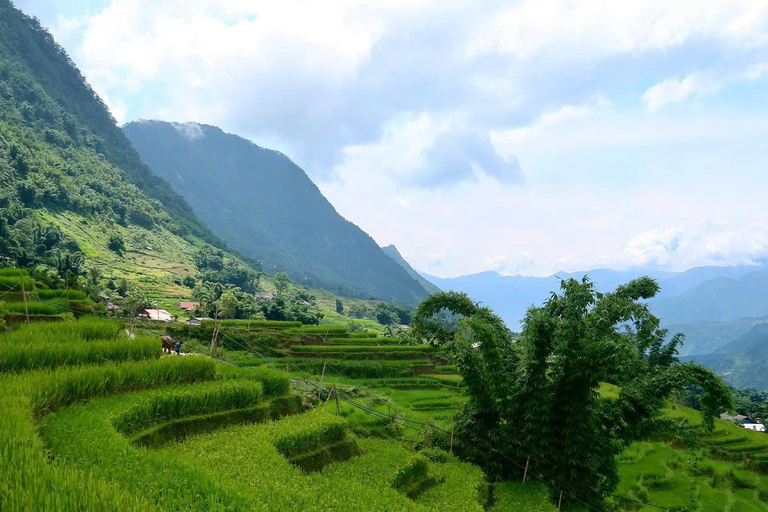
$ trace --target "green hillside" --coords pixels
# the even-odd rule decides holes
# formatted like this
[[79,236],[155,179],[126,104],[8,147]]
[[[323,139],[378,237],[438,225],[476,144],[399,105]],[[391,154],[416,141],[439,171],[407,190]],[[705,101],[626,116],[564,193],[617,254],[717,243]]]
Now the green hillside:
[[427,295],[423,287],[382,251],[370,237],[355,225],[341,217],[302,170],[282,153],[257,146],[249,141],[211,126],[194,124],[181,125],[156,121],[141,121],[127,124],[123,130],[155,174],[171,183],[175,190],[185,198],[216,233],[232,247],[250,257],[262,261],[266,271],[286,271],[300,284],[329,290],[340,295],[385,300],[413,306]]
[[404,259],[396,247],[392,244],[381,248],[385,253],[397,262],[400,266],[404,268],[408,274],[412,277],[430,294],[436,293],[441,291],[439,287],[428,281],[412,268],[408,262]]
[[692,356],[691,358],[712,369],[731,385],[738,388],[754,388],[760,391],[768,391],[768,323],[758,323],[749,330],[713,353],[704,355]]
[[222,244],[165,181],[152,175],[116,124],[106,107],[88,85],[67,55],[37,21],[16,10],[7,0],[0,2],[0,184],[0,255],[21,266],[48,265],[63,270],[82,271],[82,266],[66,259],[79,254],[85,257],[85,266],[99,269],[103,275],[159,287],[194,272],[193,257],[198,247]]

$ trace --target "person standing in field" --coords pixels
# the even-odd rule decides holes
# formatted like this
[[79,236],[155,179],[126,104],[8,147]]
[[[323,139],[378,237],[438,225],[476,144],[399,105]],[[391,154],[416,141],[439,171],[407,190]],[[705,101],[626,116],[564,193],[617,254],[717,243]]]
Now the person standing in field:
[[177,355],[180,355],[180,351],[182,343],[181,341],[177,340],[175,344],[175,351]]

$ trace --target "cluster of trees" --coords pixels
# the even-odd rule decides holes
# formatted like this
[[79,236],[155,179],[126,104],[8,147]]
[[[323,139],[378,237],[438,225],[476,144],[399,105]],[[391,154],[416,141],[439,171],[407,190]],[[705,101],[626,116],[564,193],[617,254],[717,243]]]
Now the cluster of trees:
[[[671,426],[660,414],[667,400],[690,383],[701,388],[700,404],[707,426],[719,411],[733,406],[727,386],[709,370],[694,364],[680,364],[675,357],[681,336],[666,344],[666,332],[644,302],[657,294],[660,286],[650,278],[640,278],[616,289],[613,293],[601,294],[586,280],[563,280],[560,294],[554,294],[540,307],[532,307],[525,317],[523,330],[515,339],[502,320],[491,311],[459,293],[437,293],[419,305],[409,335],[442,346],[462,376],[469,400],[455,421],[460,454],[482,465],[488,473],[505,479],[518,478],[520,470],[510,460],[522,466],[529,462],[529,470],[588,503],[601,503],[606,493],[614,490],[619,480],[615,458],[628,444]],[[616,399],[601,398],[598,388],[606,382],[621,386]],[[458,319],[455,326],[432,320],[445,309]]]
[[198,251],[195,256],[195,263],[200,275],[200,281],[208,283],[218,283],[224,285],[229,285],[239,288],[244,292],[252,294],[258,290],[260,286],[261,276],[261,271],[250,268],[234,260],[225,257],[224,252],[219,250],[205,248]]
[[[754,388],[740,389],[730,387],[734,404],[733,409],[736,413],[744,415],[763,423],[768,421],[768,392],[760,391]],[[701,402],[703,391],[699,386],[688,385],[684,391],[679,394],[679,398],[682,404],[701,411],[702,406]]]
[[[384,326],[397,325],[409,325],[413,316],[413,309],[405,306],[390,303],[380,302],[371,307],[364,303],[356,302],[347,308],[347,312],[348,316],[359,319],[374,319]],[[336,309],[338,313],[343,314],[344,310],[343,305],[340,300],[337,300]]]

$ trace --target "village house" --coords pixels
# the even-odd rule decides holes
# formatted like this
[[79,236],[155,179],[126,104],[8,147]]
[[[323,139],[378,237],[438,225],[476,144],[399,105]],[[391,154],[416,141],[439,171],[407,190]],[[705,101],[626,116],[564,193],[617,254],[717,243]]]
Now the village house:
[[150,320],[164,322],[173,322],[173,317],[168,311],[160,309],[144,309],[139,316]]
[[186,322],[186,325],[191,326],[200,326],[203,321],[212,321],[212,319],[207,317],[197,317],[191,319]]
[[183,302],[179,302],[179,308],[185,311],[193,311],[199,307],[201,303],[197,302],[187,302],[181,301]]
[[744,428],[753,431],[765,433],[766,431],[765,425],[744,415],[738,415],[732,416],[728,414],[724,413],[720,415],[720,419],[731,422]]

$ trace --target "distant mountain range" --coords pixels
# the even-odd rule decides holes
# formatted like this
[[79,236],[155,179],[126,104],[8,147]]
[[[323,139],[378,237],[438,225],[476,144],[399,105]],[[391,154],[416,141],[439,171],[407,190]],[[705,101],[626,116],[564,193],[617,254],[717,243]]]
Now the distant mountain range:
[[604,269],[576,272],[562,272],[546,277],[504,276],[493,271],[447,279],[421,274],[428,280],[442,289],[462,291],[490,306],[515,330],[529,306],[542,303],[551,292],[559,290],[559,280],[571,277],[579,279],[586,275],[594,282],[600,291],[607,292],[637,277],[648,275],[658,280],[662,288],[660,295],[651,301],[652,310],[667,325],[682,324],[707,321],[729,321],[744,317],[768,316],[768,262],[762,260],[756,265],[743,265],[728,267],[698,267],[679,273],[640,268],[622,271]]
[[226,133],[217,127],[192,123],[181,124],[155,121],[138,121],[123,126],[124,132],[154,173],[170,183],[174,191],[182,196],[215,233],[231,247],[250,257],[261,261],[268,272],[286,271],[297,284],[327,289],[343,296],[379,299],[414,306],[428,295],[424,286],[408,273],[408,267],[390,257],[360,228],[339,215],[304,171],[282,153],[259,146],[239,136]]

